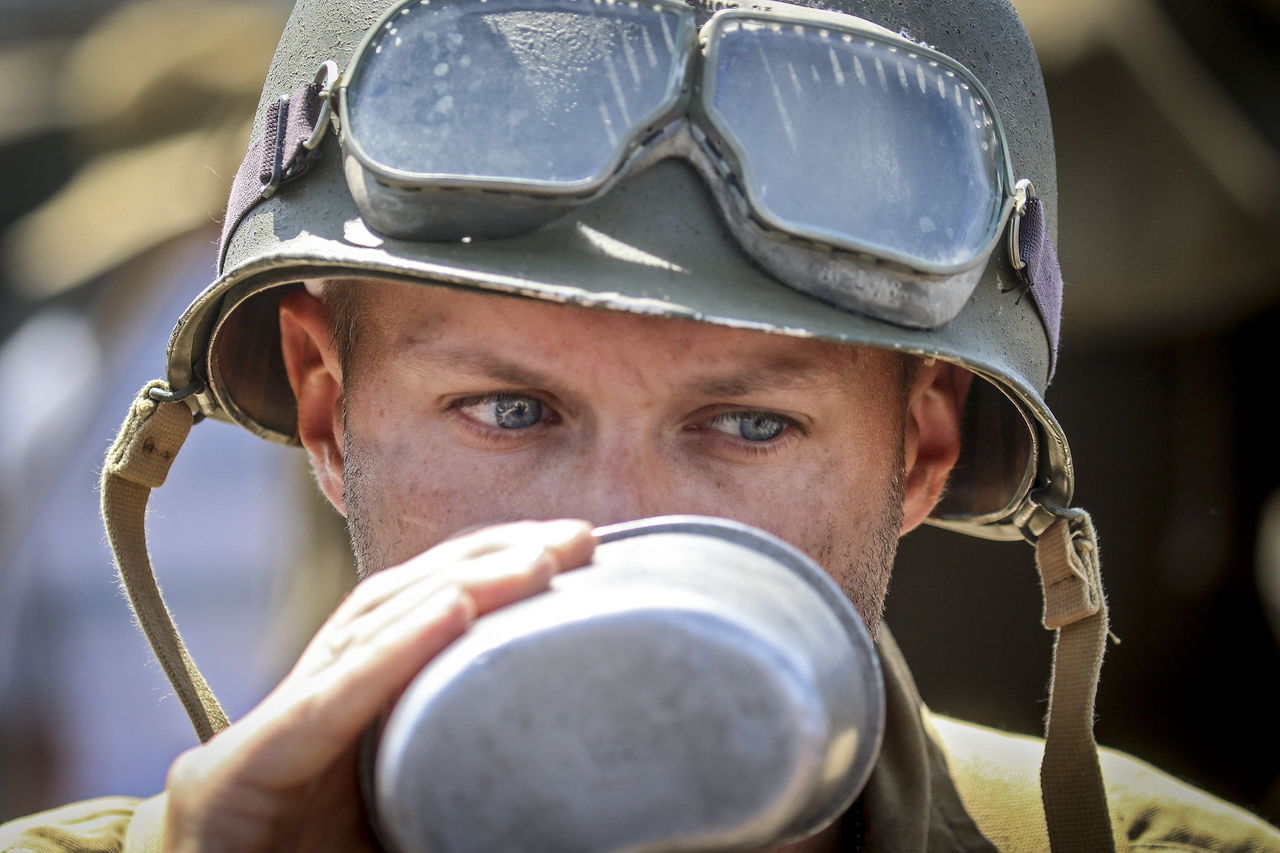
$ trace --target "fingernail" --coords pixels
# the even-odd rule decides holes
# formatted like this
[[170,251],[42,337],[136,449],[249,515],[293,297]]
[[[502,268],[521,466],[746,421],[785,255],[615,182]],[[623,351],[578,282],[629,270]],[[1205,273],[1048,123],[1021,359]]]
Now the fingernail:
[[549,521],[542,522],[540,528],[540,538],[551,545],[557,545],[569,542],[591,531],[590,525],[585,521],[573,519],[557,519]]

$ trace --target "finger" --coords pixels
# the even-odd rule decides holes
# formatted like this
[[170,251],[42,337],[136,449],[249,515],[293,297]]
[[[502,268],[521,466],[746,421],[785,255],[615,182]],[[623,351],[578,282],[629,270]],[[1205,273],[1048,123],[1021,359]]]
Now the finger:
[[[576,566],[589,557],[595,541],[585,521],[556,520],[547,522],[519,522],[491,527],[442,543],[403,564],[384,570],[361,583],[334,613],[335,619],[352,619],[394,597],[407,587],[479,557],[513,547],[533,544],[550,549],[560,567],[567,568],[566,561]],[[464,572],[450,574],[452,578],[465,581]]]
[[478,615],[487,613],[545,590],[556,573],[585,564],[593,553],[596,541],[587,522],[559,521],[543,524],[535,535],[531,530],[513,544],[499,550],[488,551],[459,562],[445,570],[443,574],[467,590],[475,601]]
[[[591,527],[586,521],[567,521],[563,522],[568,525],[562,529],[566,535],[548,544],[548,548],[554,555],[558,563],[556,573],[581,567],[589,563],[598,542]],[[582,525],[575,531],[572,527],[577,525]]]
[[428,585],[412,588],[356,626],[359,636],[324,668],[307,679],[303,687],[309,699],[332,708],[340,715],[367,713],[371,719],[390,701],[394,699],[413,676],[451,642],[464,632],[476,615],[476,607],[469,594],[456,585],[449,584],[442,588],[433,589]]
[[522,521],[490,526],[450,537],[425,553],[436,559],[453,562],[479,557],[505,548],[534,543],[552,547],[577,539],[584,530],[590,533],[590,526],[586,521],[570,519],[556,519],[543,521]]
[[[553,574],[567,565],[575,565],[587,559],[595,543],[586,524],[571,523],[534,535],[531,526],[518,536],[522,543],[486,553],[439,570],[407,571],[410,583],[398,585],[398,595],[379,598],[379,606],[356,611],[356,615],[327,623],[306,650],[294,671],[279,687],[280,701],[287,705],[291,698],[298,702],[297,714],[305,720],[314,737],[334,743],[356,735],[408,682],[435,655],[462,632],[476,614],[497,609],[546,589]],[[287,741],[276,760],[290,762],[290,748]],[[461,614],[454,605],[463,604]]]
[[471,596],[479,616],[546,590],[553,576],[560,570],[561,562],[557,552],[551,548],[533,543],[527,543],[510,547],[471,559],[450,568],[446,574]]
[[559,561],[549,549],[534,545],[524,545],[493,552],[427,575],[421,575],[375,607],[370,608],[351,618],[326,625],[309,646],[298,669],[300,674],[311,674],[336,665],[346,668],[363,666],[363,654],[380,652],[383,642],[380,635],[402,626],[412,627],[435,614],[429,606],[443,589],[452,588],[469,597],[474,612],[483,613],[546,589]]
[[424,559],[421,564],[407,564],[396,571],[399,576],[394,583],[377,588],[372,596],[358,588],[352,595],[354,601],[334,614],[321,629],[300,659],[294,674],[309,675],[329,666],[349,649],[369,642],[374,635],[395,621],[404,618],[423,619],[423,613],[415,613],[418,604],[449,584],[455,584],[471,595],[477,612],[485,613],[545,589],[552,575],[566,564],[580,562],[595,544],[585,525],[542,525],[539,536],[526,526],[522,543],[439,567]]
[[[265,788],[285,788],[306,783],[349,748],[363,730],[424,664],[465,630],[475,611],[470,597],[455,584],[433,590],[414,602],[419,618],[401,621],[393,628],[356,643],[328,665],[291,672],[272,694],[238,723],[210,742],[226,760],[234,757],[236,774],[244,781]],[[326,642],[318,635],[315,642]]]
[[246,752],[265,756],[252,770],[264,784],[297,784],[332,761],[438,652],[465,630],[476,614],[488,612],[542,591],[556,572],[588,560],[596,542],[585,522],[504,525],[504,530],[484,531],[447,558],[431,552],[394,570],[402,576],[335,614],[311,642],[294,669],[267,701],[235,728]]
[[[289,732],[275,733],[282,740],[272,751],[271,764],[299,768],[287,774],[290,779],[306,778],[306,774],[322,768],[333,757],[315,751],[316,743],[347,744],[389,703],[426,664],[463,631],[476,614],[496,609],[546,589],[560,562],[548,548],[522,544],[466,561],[466,585],[439,576],[425,577],[354,620],[318,634],[298,668],[281,687],[287,698],[295,701],[300,722]],[[294,735],[305,728],[306,737]],[[460,615],[457,605],[463,605],[465,613]]]

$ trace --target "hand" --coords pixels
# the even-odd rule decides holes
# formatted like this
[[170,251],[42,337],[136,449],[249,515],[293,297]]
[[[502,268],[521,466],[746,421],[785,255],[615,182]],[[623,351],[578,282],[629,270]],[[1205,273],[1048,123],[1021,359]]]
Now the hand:
[[520,522],[489,528],[442,543],[406,563],[374,575],[356,587],[319,630],[291,672],[261,704],[211,740],[179,756],[168,773],[167,849],[176,851],[374,850],[361,809],[355,773],[358,740],[363,730],[400,695],[419,670],[481,615],[543,591],[555,573],[587,563],[596,544],[586,521]]

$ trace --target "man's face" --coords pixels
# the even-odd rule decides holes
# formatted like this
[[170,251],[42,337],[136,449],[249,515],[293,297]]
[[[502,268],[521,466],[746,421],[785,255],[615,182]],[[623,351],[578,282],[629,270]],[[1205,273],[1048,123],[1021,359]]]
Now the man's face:
[[[344,435],[316,464],[342,470],[320,483],[348,517],[360,569],[365,574],[408,559],[464,528],[520,519],[583,518],[597,525],[676,512],[720,516],[756,525],[798,546],[832,573],[873,628],[878,621],[898,535],[904,524],[904,494],[920,443],[911,408],[916,386],[901,357],[884,351],[682,321],[412,285],[360,284],[356,341],[328,418]],[[307,441],[308,402],[299,396],[303,439]],[[333,374],[341,371],[331,351],[321,359]],[[909,527],[922,517],[913,505]]]

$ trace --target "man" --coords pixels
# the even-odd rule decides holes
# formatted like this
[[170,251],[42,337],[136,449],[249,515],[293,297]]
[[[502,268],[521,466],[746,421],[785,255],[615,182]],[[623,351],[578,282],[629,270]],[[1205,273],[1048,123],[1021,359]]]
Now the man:
[[[827,569],[880,639],[889,717],[877,768],[858,801],[837,821],[781,849],[949,850],[1268,849],[1280,841],[1265,824],[1119,755],[1098,760],[1090,735],[1092,699],[1106,626],[1091,522],[1070,505],[1073,475],[1064,436],[1041,399],[1055,360],[1061,282],[1049,238],[1054,178],[1048,118],[1033,52],[1006,5],[843,3],[838,14],[775,3],[717,14],[676,3],[403,2],[388,10],[377,0],[357,9],[300,3],[270,72],[251,148],[231,194],[220,279],[185,314],[171,341],[168,381],[144,388],[104,469],[104,515],[136,612],[204,743],[175,761],[165,795],[142,804],[114,802],[90,811],[110,850],[163,842],[172,850],[365,849],[373,844],[356,784],[357,740],[415,674],[476,619],[544,590],[555,574],[591,562],[593,525],[670,513],[717,515],[756,525],[795,545]],[[170,625],[148,566],[141,529],[146,505],[196,414],[233,419],[265,437],[304,445],[324,494],[346,515],[363,581],[331,617],[282,684],[259,707],[229,726]],[[1035,540],[1046,589],[1046,624],[1060,632],[1041,793],[1039,744],[930,717],[879,618],[897,538],[926,520],[984,536]],[[77,849],[67,812],[60,831],[13,825],[29,850],[52,838]]]

